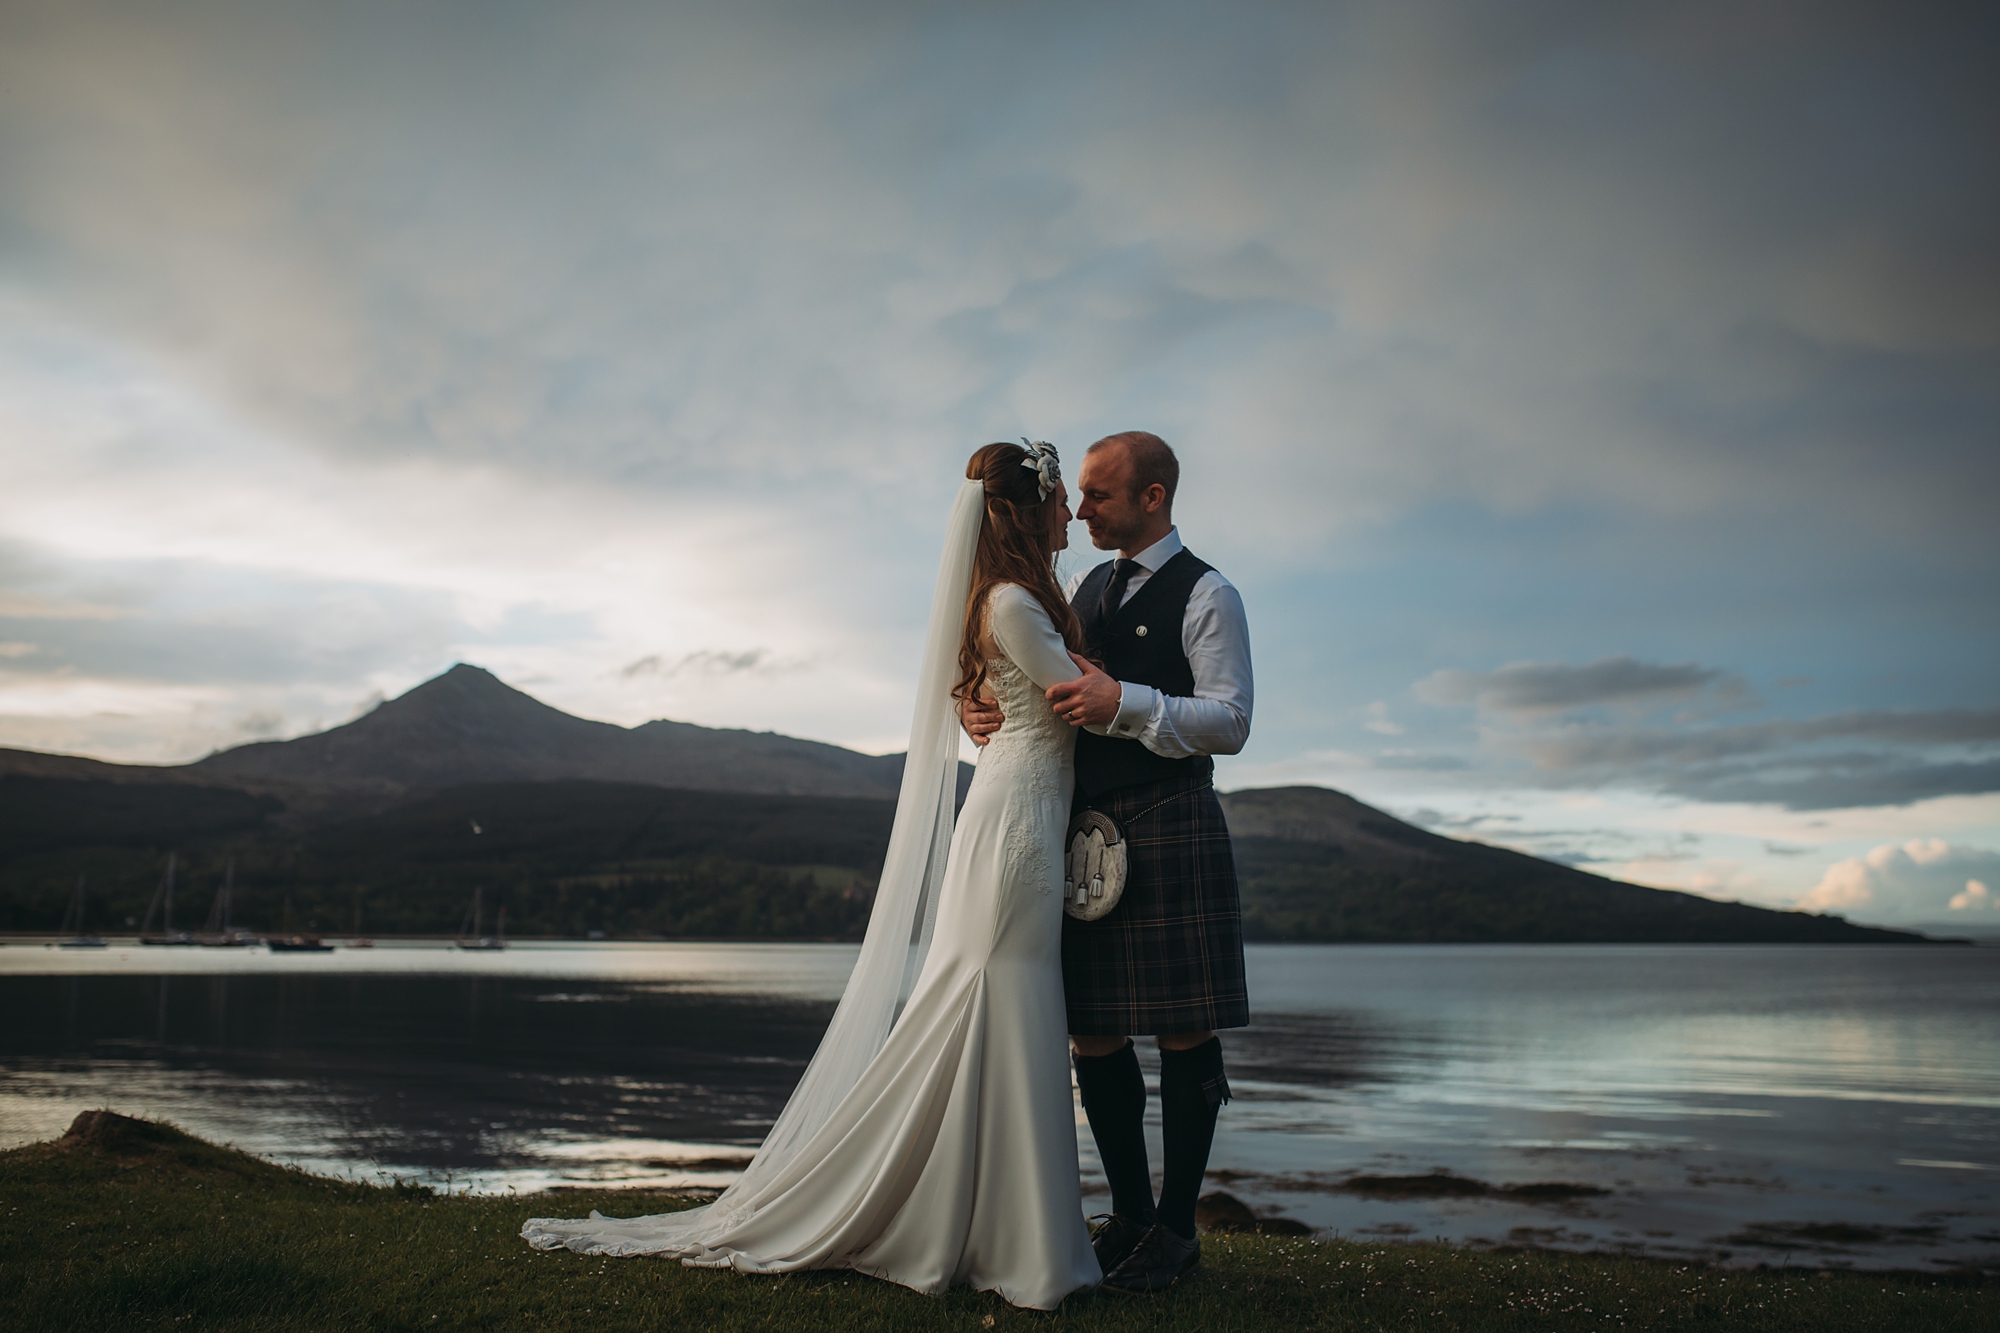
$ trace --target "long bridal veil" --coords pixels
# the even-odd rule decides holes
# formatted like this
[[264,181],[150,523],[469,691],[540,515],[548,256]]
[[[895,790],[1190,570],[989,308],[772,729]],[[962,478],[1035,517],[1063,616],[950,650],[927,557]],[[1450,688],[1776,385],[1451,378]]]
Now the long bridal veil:
[[[666,1249],[695,1244],[752,1215],[765,1202],[772,1184],[828,1120],[882,1048],[897,1016],[897,1006],[927,954],[953,829],[958,761],[958,721],[952,695],[973,560],[985,506],[982,482],[967,479],[955,497],[947,527],[918,680],[909,745],[888,849],[860,954],[822,1042],[791,1097],[744,1174],[708,1206],[647,1219],[649,1236]],[[544,1244],[529,1223],[529,1240]]]

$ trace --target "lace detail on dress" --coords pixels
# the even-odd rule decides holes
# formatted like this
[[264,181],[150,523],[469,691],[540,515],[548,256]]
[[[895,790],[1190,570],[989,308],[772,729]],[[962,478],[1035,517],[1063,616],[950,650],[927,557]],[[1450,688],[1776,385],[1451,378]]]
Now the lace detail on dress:
[[[1007,720],[986,747],[980,763],[980,773],[1011,784],[1012,798],[1027,807],[1061,804],[1060,774],[1074,741],[1073,730],[1050,709],[1042,691],[1013,661],[997,655],[988,662],[988,681]],[[1030,817],[1024,812],[1008,821],[1004,841],[1009,878],[1032,877],[1041,893],[1053,892],[1055,885],[1046,820]]]

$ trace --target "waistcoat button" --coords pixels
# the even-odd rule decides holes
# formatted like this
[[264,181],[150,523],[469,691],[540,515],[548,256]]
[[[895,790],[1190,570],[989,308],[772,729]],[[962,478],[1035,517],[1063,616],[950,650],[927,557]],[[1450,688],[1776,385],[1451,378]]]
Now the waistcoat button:
[[1139,637],[1145,637],[1148,632],[1148,627],[1142,624],[1136,627],[1135,634]]

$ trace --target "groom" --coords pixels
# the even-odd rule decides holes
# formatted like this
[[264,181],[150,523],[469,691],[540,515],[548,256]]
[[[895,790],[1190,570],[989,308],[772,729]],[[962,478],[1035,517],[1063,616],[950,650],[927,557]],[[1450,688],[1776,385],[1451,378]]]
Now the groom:
[[[1079,471],[1077,511],[1097,548],[1120,555],[1074,580],[1069,591],[1091,653],[1106,665],[1047,691],[1055,711],[1076,728],[1076,808],[1101,810],[1118,824],[1128,844],[1128,881],[1118,906],[1092,923],[1064,917],[1063,969],[1077,1083],[1112,1193],[1113,1211],[1092,1238],[1109,1290],[1133,1295],[1161,1291],[1200,1266],[1193,1211],[1204,1178],[1218,1106],[1230,1098],[1217,1030],[1248,1025],[1239,904],[1229,834],[1212,783],[1213,755],[1239,753],[1248,736],[1253,696],[1246,618],[1236,588],[1184,546],[1170,516],[1180,468],[1170,446],[1151,433],[1130,430],[1092,444]],[[1147,1092],[1131,1036],[1154,1035],[1160,1050],[1164,1168],[1161,1195],[1154,1200],[1143,1127]],[[983,744],[1003,720],[997,711],[967,707],[963,720],[976,743]]]

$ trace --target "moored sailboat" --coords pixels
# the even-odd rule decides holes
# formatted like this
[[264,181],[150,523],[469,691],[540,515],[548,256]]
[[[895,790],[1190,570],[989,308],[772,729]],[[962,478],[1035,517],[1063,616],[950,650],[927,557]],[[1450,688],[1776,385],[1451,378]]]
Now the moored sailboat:
[[356,898],[354,932],[347,945],[352,949],[374,948],[375,943],[372,938],[365,936],[362,931],[362,892],[357,891]]
[[[315,953],[332,952],[336,946],[325,943],[320,936],[294,933],[265,936],[263,941],[269,951],[275,953]],[[289,895],[284,900],[283,927],[288,933],[291,929],[292,915]]]
[[197,936],[197,943],[203,947],[244,947],[255,941],[248,932],[232,930],[230,921],[232,908],[234,863],[232,857],[227,863],[224,878],[213,903],[202,933]]
[[[170,852],[165,874],[150,904],[138,940],[143,945],[185,947],[192,946],[197,942],[191,932],[175,931],[172,925],[172,915],[177,854]],[[150,932],[154,913],[163,904],[162,933],[156,935]]]
[[294,934],[287,936],[266,936],[264,942],[268,950],[274,953],[310,953],[333,952],[336,946],[324,942],[319,936]]
[[85,933],[83,929],[86,877],[80,873],[77,884],[59,930],[60,934],[70,937],[58,941],[57,948],[106,948],[106,941],[96,935]]
[[505,906],[500,907],[497,933],[491,936],[483,935],[482,927],[483,888],[475,888],[475,894],[466,918],[462,922],[456,947],[462,950],[475,951],[497,951],[507,948],[504,938]]

